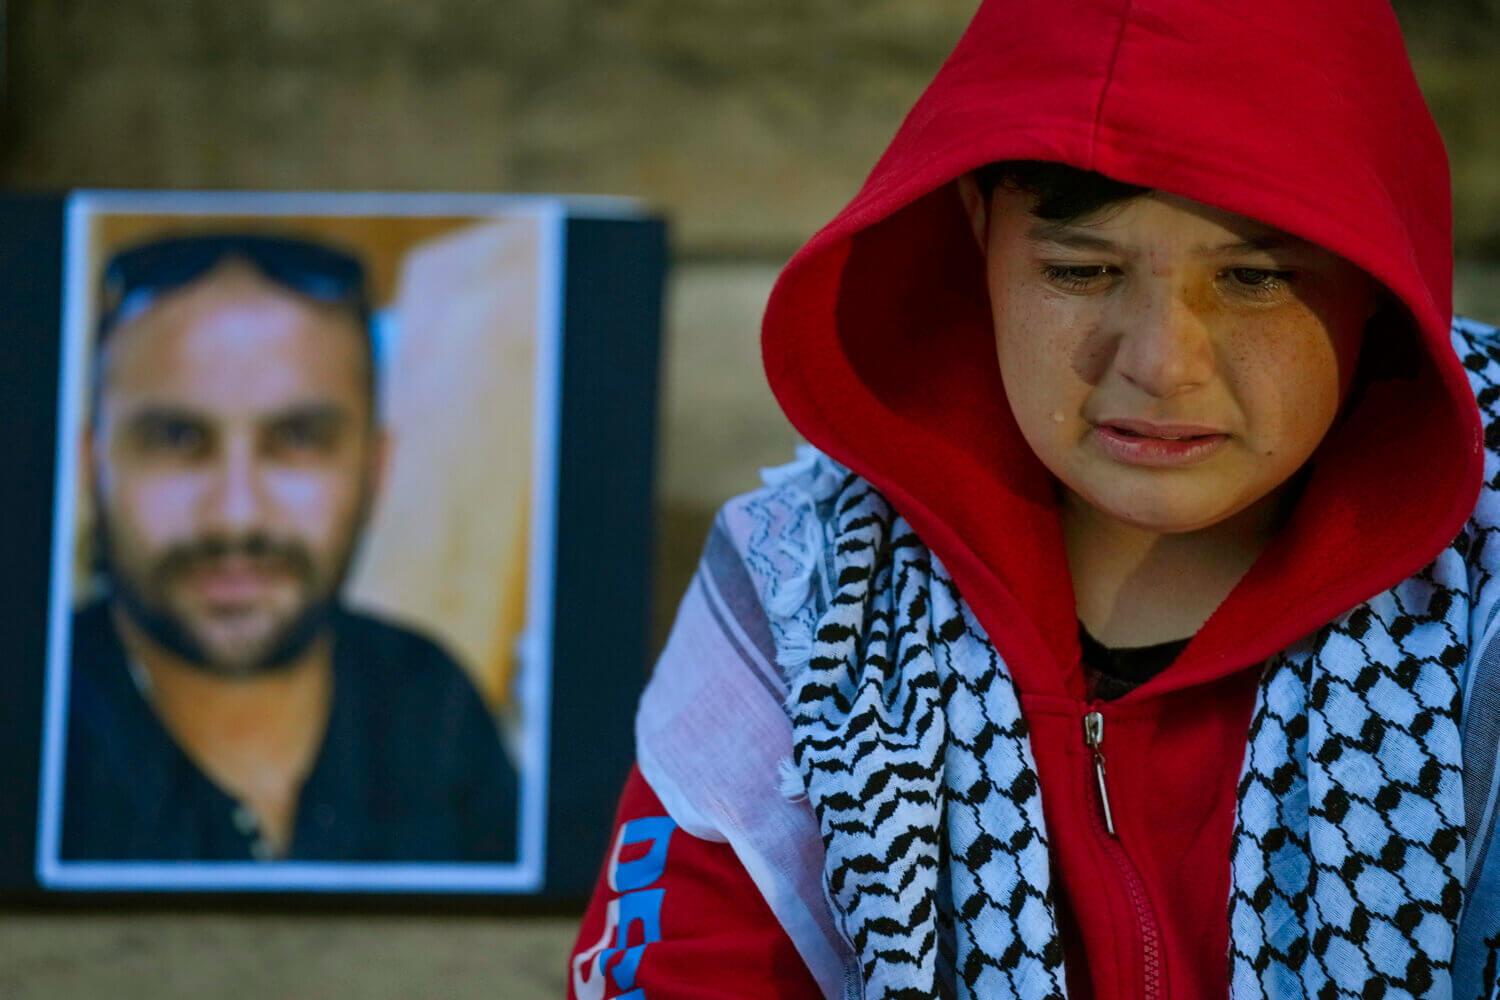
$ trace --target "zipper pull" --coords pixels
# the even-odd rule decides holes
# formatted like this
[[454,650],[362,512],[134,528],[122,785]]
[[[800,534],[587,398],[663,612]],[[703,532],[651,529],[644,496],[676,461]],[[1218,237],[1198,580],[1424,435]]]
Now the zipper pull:
[[1111,836],[1117,836],[1113,822],[1105,778],[1105,762],[1102,749],[1104,722],[1102,714],[1096,711],[1090,711],[1083,717],[1084,741],[1091,751],[1106,829]]

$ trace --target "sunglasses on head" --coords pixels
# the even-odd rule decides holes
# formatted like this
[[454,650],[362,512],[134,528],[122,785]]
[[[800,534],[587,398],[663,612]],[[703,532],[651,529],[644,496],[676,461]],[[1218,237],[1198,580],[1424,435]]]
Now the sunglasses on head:
[[267,278],[295,292],[321,303],[349,306],[356,311],[363,325],[370,319],[364,267],[356,257],[327,246],[299,239],[256,234],[206,234],[168,238],[130,247],[112,256],[105,265],[101,286],[101,310],[97,336],[101,344],[111,331],[143,313],[161,296],[196,281],[228,259],[243,259]]

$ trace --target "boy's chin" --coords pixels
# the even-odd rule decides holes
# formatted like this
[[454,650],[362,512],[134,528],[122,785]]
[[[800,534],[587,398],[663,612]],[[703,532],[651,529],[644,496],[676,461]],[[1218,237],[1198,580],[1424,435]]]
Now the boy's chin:
[[1184,535],[1213,528],[1235,519],[1253,505],[1216,496],[1202,496],[1191,490],[1175,489],[1162,489],[1151,491],[1097,491],[1091,494],[1075,494],[1098,514],[1122,526],[1156,534],[1171,535]]

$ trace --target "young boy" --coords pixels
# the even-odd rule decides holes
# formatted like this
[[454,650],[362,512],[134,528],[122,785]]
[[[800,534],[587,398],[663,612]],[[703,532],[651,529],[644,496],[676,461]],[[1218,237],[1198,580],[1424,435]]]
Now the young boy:
[[988,1],[855,200],[787,266],[768,305],[763,341],[768,375],[786,414],[816,448],[723,510],[637,718],[638,767],[622,797],[616,837],[570,968],[573,997],[1493,997],[1500,991],[1500,860],[1493,859],[1500,658],[1494,630],[1497,500],[1500,344],[1491,328],[1450,320],[1451,242],[1446,156],[1411,74],[1392,11],[1380,0],[1222,6],[1173,0]]

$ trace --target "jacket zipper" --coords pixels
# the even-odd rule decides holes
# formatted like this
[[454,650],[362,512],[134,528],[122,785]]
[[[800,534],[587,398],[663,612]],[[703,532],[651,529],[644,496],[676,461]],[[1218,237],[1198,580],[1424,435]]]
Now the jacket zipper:
[[1102,751],[1103,731],[1103,715],[1096,711],[1092,711],[1083,716],[1085,742],[1091,752],[1106,832],[1112,837],[1117,837],[1113,821],[1105,776],[1105,762]]
[[1104,718],[1101,712],[1091,709],[1083,717],[1084,743],[1090,754],[1098,795],[1093,812],[1097,831],[1104,849],[1119,870],[1133,908],[1141,935],[1143,964],[1143,997],[1147,1000],[1157,1000],[1162,994],[1162,969],[1160,933],[1138,871],[1126,852],[1117,835],[1108,793],[1103,745],[1104,735]]

